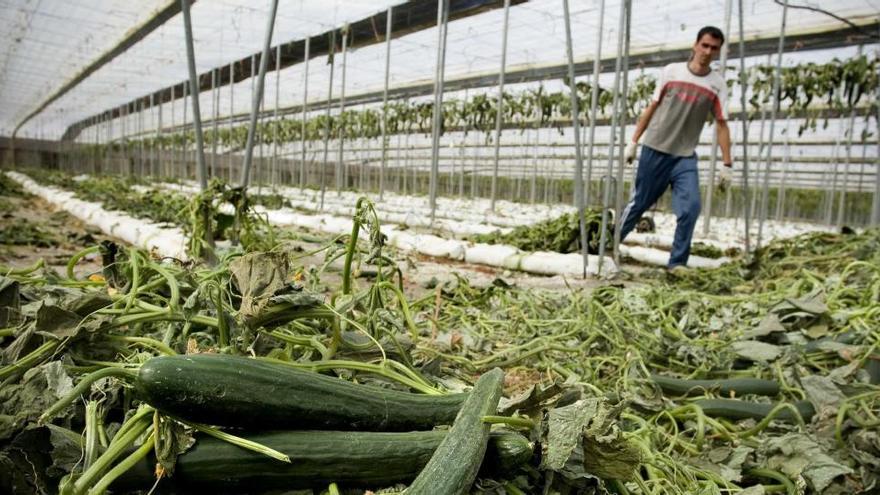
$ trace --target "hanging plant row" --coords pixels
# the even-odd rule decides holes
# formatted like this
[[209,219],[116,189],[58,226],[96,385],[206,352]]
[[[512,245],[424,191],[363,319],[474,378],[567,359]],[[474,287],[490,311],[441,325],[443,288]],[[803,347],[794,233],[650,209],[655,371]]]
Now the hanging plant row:
[[[799,135],[808,129],[815,130],[823,109],[811,104],[822,102],[824,107],[840,112],[854,108],[863,97],[873,95],[878,85],[878,61],[862,56],[842,61],[837,59],[825,64],[808,63],[782,68],[780,83],[780,106],[805,116]],[[359,110],[348,110],[332,116],[320,115],[307,119],[304,126],[300,119],[281,119],[257,123],[256,144],[284,144],[294,142],[322,140],[329,131],[328,138],[379,138],[382,134],[382,108],[377,107]],[[536,89],[503,93],[503,121],[522,130],[532,128],[556,128],[561,134],[571,118],[571,99],[568,91],[547,92],[541,84]],[[497,97],[490,94],[478,94],[466,99],[451,99],[443,102],[442,132],[448,129],[487,132],[494,129],[497,110]],[[386,134],[431,133],[433,102],[398,101],[387,104]],[[140,139],[123,139],[107,144],[92,145],[93,151],[102,152],[109,148],[118,151],[143,145],[149,148],[176,149],[195,144],[194,131],[188,131]],[[774,66],[761,65],[750,68],[746,80],[750,90],[751,119],[763,107],[772,101]],[[641,74],[629,85],[626,106],[627,119],[635,119],[649,103],[658,82],[654,76]],[[248,126],[243,125],[204,132],[206,145],[216,143],[228,150],[242,150],[247,140]],[[576,90],[582,123],[587,124],[592,94],[592,83],[576,82]],[[613,103],[612,91],[599,87],[597,107],[599,114],[605,116]],[[739,82],[737,77],[727,80],[729,89]]]

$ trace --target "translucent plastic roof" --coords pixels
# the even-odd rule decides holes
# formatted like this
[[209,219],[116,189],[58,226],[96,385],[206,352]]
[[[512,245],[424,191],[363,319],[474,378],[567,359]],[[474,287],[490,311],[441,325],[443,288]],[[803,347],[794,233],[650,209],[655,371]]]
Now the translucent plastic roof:
[[[124,37],[125,32],[151,16],[164,2],[79,1],[49,0],[0,0],[0,38],[3,42],[0,79],[0,134],[8,134],[17,122],[78,71]],[[72,123],[187,79],[182,20],[179,14],[54,103],[21,130],[20,134],[56,138]],[[261,50],[270,0],[200,0],[192,6],[197,70],[202,73]],[[711,23],[723,28],[724,0],[636,0],[634,4],[631,53],[643,53],[690,46],[698,28]],[[562,0],[533,0],[511,7],[507,62],[509,69],[561,64],[566,60]],[[374,14],[402,0],[280,0],[273,45],[315,35]],[[499,71],[503,10],[497,9],[449,23],[446,79]],[[432,81],[438,32],[433,27],[392,40],[391,86],[399,86]],[[346,96],[382,90],[386,50],[381,42],[352,51],[346,56]],[[599,10],[599,0],[570,1],[573,42],[576,61],[595,57]],[[267,75],[265,109],[275,106],[275,85],[279,86],[278,106],[298,105],[303,99],[304,63]],[[773,37],[779,33],[782,7],[771,0],[745,0],[746,39]],[[857,24],[875,21],[880,11],[880,0],[838,0],[821,6]],[[217,115],[242,114],[250,110],[251,80],[220,88]],[[821,13],[789,8],[788,33],[802,33],[846,26],[841,22]],[[309,61],[308,94],[311,103],[327,99],[329,68],[325,55]],[[615,55],[620,1],[608,0],[605,4],[602,57]],[[171,125],[171,106],[175,106],[175,123],[182,123],[182,100],[163,105],[163,126]],[[210,118],[215,111],[210,90],[200,95],[203,117]],[[157,108],[144,113],[144,130],[157,124]],[[334,76],[334,97],[341,92],[340,56]],[[736,0],[729,39],[736,42]],[[127,133],[135,130],[130,121]]]

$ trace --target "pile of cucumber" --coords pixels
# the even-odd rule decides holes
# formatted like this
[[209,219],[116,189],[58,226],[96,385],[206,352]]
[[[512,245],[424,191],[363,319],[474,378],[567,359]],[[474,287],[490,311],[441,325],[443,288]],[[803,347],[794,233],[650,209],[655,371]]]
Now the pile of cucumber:
[[[512,431],[492,431],[482,418],[496,413],[502,390],[503,372],[497,368],[482,375],[469,393],[442,395],[413,394],[366,385],[249,358],[215,354],[156,356],[142,365],[133,384],[136,396],[167,416],[181,420],[221,426],[237,435],[287,454],[291,462],[287,463],[211,437],[198,437],[195,446],[179,456],[173,474],[158,485],[166,492],[241,492],[256,493],[273,489],[327,488],[332,482],[343,488],[379,488],[408,483],[405,494],[468,494],[481,468],[493,476],[516,468],[532,459],[533,446],[526,437]],[[148,456],[115,481],[111,488],[121,491],[141,489],[149,490],[155,482],[155,459]],[[452,425],[448,430],[434,427]]]

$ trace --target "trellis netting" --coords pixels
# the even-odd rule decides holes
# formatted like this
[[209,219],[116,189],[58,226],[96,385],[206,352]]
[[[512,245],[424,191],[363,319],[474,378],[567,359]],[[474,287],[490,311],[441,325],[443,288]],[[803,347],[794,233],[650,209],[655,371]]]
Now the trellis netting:
[[[37,3],[10,1],[0,15],[2,83],[0,87],[0,134],[7,135],[51,94],[116,45],[129,31],[176,2],[147,0],[136,2],[110,1],[69,2],[46,0]],[[182,20],[178,13],[72,89],[21,128],[20,135],[57,138],[74,122],[187,79]],[[192,11],[197,72],[203,74],[260,51],[270,2],[248,2],[241,0],[195,1]],[[700,26],[723,24],[723,2],[653,1],[635,4],[631,39],[633,55],[688,47]],[[562,63],[565,47],[561,1],[533,0],[511,6],[507,62],[508,72]],[[497,8],[449,22],[445,73],[448,80],[477,75],[497,73],[501,47],[502,9]],[[280,0],[272,45],[313,37],[397,5],[402,1],[308,0]],[[430,27],[393,39],[391,46],[390,86],[394,87],[430,82],[435,64],[436,30]],[[346,94],[350,96],[382,90],[385,49],[380,42],[353,51],[347,55]],[[590,60],[595,56],[598,2],[574,2],[571,12],[573,53],[577,62]],[[208,91],[200,94],[202,112],[207,116],[215,115],[214,102],[221,117],[249,111],[252,81],[246,80],[219,91],[217,99]],[[778,35],[781,6],[769,0],[745,0],[746,40]],[[817,32],[846,25],[819,12],[791,8],[788,16],[789,34]],[[277,100],[280,107],[298,105],[302,99],[304,64],[300,63],[281,70]],[[880,7],[869,0],[844,0],[827,7],[836,15],[859,25],[873,22]],[[309,67],[309,101],[320,102],[327,96],[329,73],[326,55],[313,60]],[[616,53],[617,2],[605,4],[603,57]],[[127,125],[118,120],[112,135],[136,130],[135,117],[129,115]],[[157,111],[144,111],[144,131],[158,126]],[[275,105],[271,72],[268,81],[265,106]],[[163,126],[170,125],[171,103],[163,104]],[[183,105],[176,101],[177,124],[182,123]],[[340,93],[341,78],[335,77],[334,95]],[[377,26],[376,38],[382,37],[382,26]],[[738,37],[731,33],[728,40],[735,42]]]

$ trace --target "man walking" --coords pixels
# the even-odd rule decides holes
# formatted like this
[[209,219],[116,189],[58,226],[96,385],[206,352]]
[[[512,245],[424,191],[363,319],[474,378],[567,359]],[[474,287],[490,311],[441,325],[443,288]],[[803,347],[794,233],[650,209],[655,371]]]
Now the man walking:
[[700,211],[700,196],[695,148],[704,125],[710,115],[714,117],[724,166],[721,170],[720,185],[725,186],[729,183],[732,166],[731,147],[726,108],[727,90],[726,83],[720,74],[711,69],[710,64],[719,53],[724,41],[724,34],[717,28],[708,25],[699,31],[689,61],[665,66],[652,98],[652,102],[642,113],[631,141],[626,150],[626,160],[631,163],[635,157],[638,140],[644,132],[645,140],[638,164],[633,195],[620,216],[621,241],[631,232],[639,219],[662,195],[668,187],[672,187],[672,205],[677,221],[668,269],[686,266],[690,252],[692,237]]

